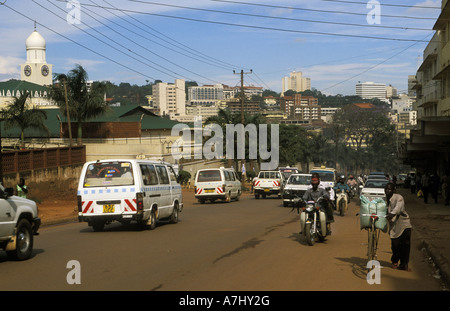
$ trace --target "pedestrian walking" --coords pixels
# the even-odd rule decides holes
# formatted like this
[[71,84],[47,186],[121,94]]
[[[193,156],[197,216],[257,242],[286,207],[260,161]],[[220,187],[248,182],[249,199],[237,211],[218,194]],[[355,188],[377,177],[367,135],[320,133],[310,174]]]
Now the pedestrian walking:
[[19,183],[16,187],[16,195],[20,197],[26,198],[28,193],[28,188],[25,184],[25,182],[24,178],[20,178]]
[[432,196],[436,205],[438,202],[438,196],[440,184],[440,179],[437,173],[435,173],[430,176],[429,185],[429,189]]
[[388,183],[385,188],[385,192],[388,205],[388,215],[386,216],[389,221],[389,233],[391,240],[391,246],[392,254],[391,258],[392,268],[401,270],[412,271],[408,266],[409,262],[411,243],[411,229],[412,227],[409,216],[406,211],[404,197],[396,193],[395,186],[393,183]]
[[428,203],[429,187],[429,182],[430,178],[428,171],[422,176],[421,185],[421,189],[423,193],[424,201],[424,203]]
[[416,179],[415,174],[414,176],[410,176],[410,186],[411,194],[415,194],[416,192]]
[[441,185],[442,194],[444,199],[444,203],[447,207],[449,205],[450,197],[450,170],[446,168],[444,177],[442,179],[442,187]]

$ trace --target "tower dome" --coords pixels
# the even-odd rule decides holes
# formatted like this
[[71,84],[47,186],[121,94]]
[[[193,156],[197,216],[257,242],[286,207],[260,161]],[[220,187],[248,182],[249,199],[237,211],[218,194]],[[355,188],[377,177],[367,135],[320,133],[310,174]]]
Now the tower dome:
[[26,48],[27,50],[32,49],[41,49],[45,50],[46,48],[46,43],[44,38],[35,30],[34,30],[32,34],[27,38],[26,43]]

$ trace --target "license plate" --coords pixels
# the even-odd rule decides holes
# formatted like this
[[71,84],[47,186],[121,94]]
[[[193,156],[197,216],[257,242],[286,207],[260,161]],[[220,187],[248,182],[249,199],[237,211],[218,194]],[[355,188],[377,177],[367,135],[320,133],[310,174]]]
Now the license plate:
[[115,207],[115,205],[113,204],[106,204],[104,205],[103,206],[103,213],[114,213]]
[[264,189],[265,192],[270,192],[270,189]]
[[215,191],[213,190],[205,190],[205,193],[212,193]]

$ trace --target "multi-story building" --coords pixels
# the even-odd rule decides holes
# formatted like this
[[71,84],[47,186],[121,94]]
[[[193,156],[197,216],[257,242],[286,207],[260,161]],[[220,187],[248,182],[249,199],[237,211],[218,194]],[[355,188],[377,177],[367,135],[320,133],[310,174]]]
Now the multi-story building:
[[321,118],[321,108],[318,104],[318,99],[314,97],[310,96],[303,96],[300,94],[294,94],[294,96],[285,96],[280,99],[280,110],[285,113],[288,117],[292,119],[309,120],[317,120]]
[[[238,86],[232,87],[224,85],[223,88],[224,99],[230,99],[239,97],[239,95],[238,95],[241,91],[241,87]],[[249,99],[253,96],[262,96],[263,92],[263,88],[261,87],[249,86],[244,86],[244,93],[246,98]]]
[[172,84],[161,82],[156,84],[152,86],[152,101],[155,113],[161,116],[166,115],[185,115],[185,81],[181,79],[176,79],[174,84]]
[[417,128],[411,131],[410,136],[403,147],[400,155],[404,162],[416,168],[423,173],[424,171],[435,172],[442,176],[445,170],[450,168],[450,45],[450,0],[442,0],[441,13],[433,27],[436,32],[425,49],[423,55],[423,61],[416,74],[415,88],[417,100],[412,109],[417,111]]
[[205,105],[207,106],[216,105],[218,101],[223,100],[224,96],[224,86],[221,84],[215,84],[217,85],[212,85],[194,86],[188,87],[188,105]]
[[304,77],[303,78],[302,72],[298,72],[294,71],[295,72],[291,72],[289,77],[283,77],[282,80],[282,95],[288,90],[292,90],[296,92],[303,92],[303,91],[311,89],[311,82],[310,78]]
[[390,98],[398,96],[397,95],[397,88],[396,88],[391,85],[387,86],[386,87],[386,98]]
[[356,84],[356,95],[359,96],[364,99],[370,99],[374,98],[385,99],[386,97],[386,84],[380,83],[370,82],[366,82],[362,83],[360,82]]

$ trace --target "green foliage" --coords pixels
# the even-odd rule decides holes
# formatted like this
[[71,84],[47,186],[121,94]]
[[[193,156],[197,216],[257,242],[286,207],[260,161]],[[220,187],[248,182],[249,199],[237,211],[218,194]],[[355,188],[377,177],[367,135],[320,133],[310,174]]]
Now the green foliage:
[[179,183],[182,185],[186,185],[191,177],[191,175],[188,171],[180,170],[178,176]]
[[[104,99],[105,93],[108,86],[104,83],[100,82],[93,83],[88,91],[88,77],[87,73],[81,65],[77,65],[67,74],[55,74],[54,79],[59,82],[54,84],[53,83],[48,96],[56,102],[65,116],[67,116],[67,110],[69,111],[70,119],[78,124],[78,143],[81,144],[82,132],[81,124],[86,121],[97,117],[103,114],[109,109],[107,104]],[[67,92],[67,106],[66,103],[66,90]]]
[[24,141],[24,132],[26,128],[33,128],[44,131],[48,134],[49,132],[48,128],[45,126],[44,121],[47,117],[45,110],[40,109],[33,107],[28,109],[27,101],[31,94],[27,92],[23,92],[19,97],[14,97],[13,101],[0,111],[1,119],[3,119],[5,129],[9,129],[15,127],[19,127],[21,131],[20,142],[23,147]]

